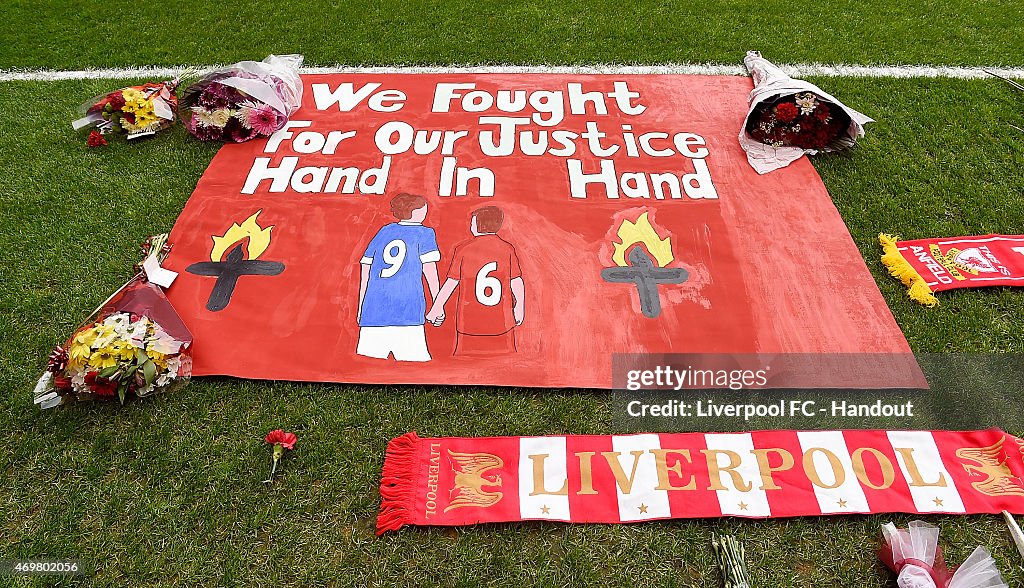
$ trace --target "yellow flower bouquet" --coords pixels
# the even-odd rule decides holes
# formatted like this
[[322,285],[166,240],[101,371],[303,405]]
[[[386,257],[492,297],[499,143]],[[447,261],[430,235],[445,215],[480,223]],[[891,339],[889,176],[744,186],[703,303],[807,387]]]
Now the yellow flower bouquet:
[[178,79],[159,83],[149,83],[119,89],[92,99],[83,106],[84,116],[71,123],[75,130],[91,128],[88,143],[91,148],[108,143],[103,136],[113,133],[125,134],[128,139],[132,139],[152,135],[173,125],[178,103],[178,99],[175,92],[178,84]]
[[[34,391],[35,403],[46,409],[68,402],[91,399],[119,399],[122,404],[130,396],[145,397],[186,384],[191,374],[191,356],[192,336],[158,285],[148,281],[146,272],[140,272],[94,313],[95,318],[76,330],[65,345],[57,347],[50,355],[46,370]],[[162,248],[163,239],[155,242]]]

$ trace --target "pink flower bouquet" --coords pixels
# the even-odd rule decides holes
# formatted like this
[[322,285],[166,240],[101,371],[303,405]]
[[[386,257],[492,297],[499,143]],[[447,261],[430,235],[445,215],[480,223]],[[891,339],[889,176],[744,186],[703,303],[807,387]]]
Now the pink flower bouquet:
[[303,59],[301,55],[271,56],[260,62],[245,61],[208,73],[185,89],[180,96],[180,117],[190,134],[203,141],[241,142],[270,135],[283,127],[289,118],[301,105],[302,84],[298,71]]

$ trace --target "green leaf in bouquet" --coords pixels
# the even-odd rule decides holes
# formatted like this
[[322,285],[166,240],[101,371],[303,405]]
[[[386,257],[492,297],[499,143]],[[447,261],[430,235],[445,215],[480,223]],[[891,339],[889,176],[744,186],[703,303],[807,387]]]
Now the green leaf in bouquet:
[[105,379],[110,379],[114,374],[118,372],[120,366],[114,365],[116,366],[111,366],[104,369],[98,372],[98,377]]
[[155,379],[156,375],[157,367],[154,362],[150,361],[146,361],[142,366],[143,373],[145,377],[146,385],[151,385]]
[[125,401],[128,385],[128,379],[124,379],[120,384],[117,391],[120,402],[123,405]]

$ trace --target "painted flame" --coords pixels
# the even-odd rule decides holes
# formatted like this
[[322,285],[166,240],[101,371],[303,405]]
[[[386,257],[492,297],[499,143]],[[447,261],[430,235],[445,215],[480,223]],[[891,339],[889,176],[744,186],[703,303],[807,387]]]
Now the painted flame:
[[249,217],[241,224],[235,223],[221,236],[213,236],[214,245],[211,251],[211,260],[217,262],[222,261],[225,254],[232,246],[243,241],[248,238],[249,242],[247,247],[248,259],[252,260],[256,259],[266,250],[270,243],[272,226],[264,228],[258,224],[257,217],[262,212],[262,208]]
[[634,223],[625,218],[616,232],[620,243],[613,243],[614,249],[612,260],[616,265],[624,267],[628,265],[625,257],[628,250],[633,246],[639,244],[643,244],[660,267],[664,267],[674,260],[670,238],[666,237],[662,238],[649,221],[647,212],[643,212]]

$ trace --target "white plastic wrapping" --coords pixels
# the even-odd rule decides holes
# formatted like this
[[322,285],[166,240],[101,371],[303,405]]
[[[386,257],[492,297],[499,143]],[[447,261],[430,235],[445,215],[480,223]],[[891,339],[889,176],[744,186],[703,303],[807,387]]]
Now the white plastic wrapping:
[[847,148],[853,145],[857,139],[864,136],[864,125],[874,121],[869,117],[844,105],[837,99],[809,82],[792,78],[776,66],[764,58],[756,51],[749,51],[744,58],[744,63],[752,78],[755,86],[748,99],[750,106],[739,133],[739,143],[747,154],[748,162],[760,175],[787,166],[804,155],[815,155],[818,150],[807,150],[793,146],[777,147],[765,144],[750,137],[746,130],[748,121],[759,104],[787,95],[795,94],[799,92],[811,92],[821,99],[836,105],[850,116],[851,122],[845,134],[832,146],[823,150],[827,152]]
[[1004,582],[991,554],[984,547],[977,547],[967,559],[957,570],[949,584],[949,588],[1008,588],[1008,585]]
[[911,521],[906,529],[898,529],[891,523],[882,526],[882,532],[888,553],[883,555],[883,561],[898,570],[897,585],[901,588],[1008,588],[989,552],[982,547],[976,548],[963,564],[950,577],[938,548],[939,528],[922,521]]
[[303,93],[303,86],[299,73],[304,57],[298,54],[282,55],[271,55],[262,61],[242,61],[225,69],[231,75],[216,80],[223,84],[234,87],[262,102],[269,105],[288,118],[300,107]]
[[882,528],[884,538],[892,553],[892,559],[898,566],[902,564],[896,584],[901,588],[942,588],[934,582],[928,570],[921,566],[910,564],[903,565],[906,560],[913,560],[920,561],[930,567],[934,565],[938,545],[939,529],[921,521],[912,521],[907,529],[898,529],[891,523],[886,524]]

